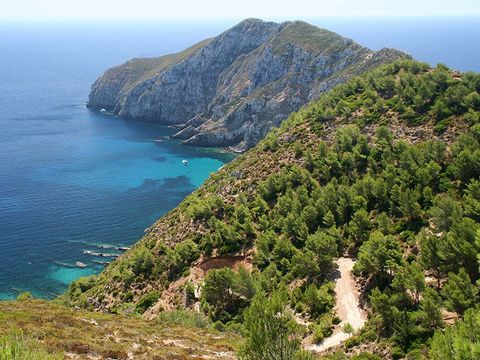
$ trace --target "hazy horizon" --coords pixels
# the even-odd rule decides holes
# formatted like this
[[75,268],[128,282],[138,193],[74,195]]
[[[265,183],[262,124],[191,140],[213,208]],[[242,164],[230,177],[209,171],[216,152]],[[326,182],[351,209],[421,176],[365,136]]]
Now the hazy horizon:
[[397,20],[440,19],[475,19],[480,18],[480,14],[454,14],[448,15],[444,14],[430,15],[425,14],[413,15],[400,15],[387,15],[383,16],[367,15],[335,15],[313,16],[268,17],[248,16],[241,17],[207,18],[184,18],[180,17],[162,18],[144,18],[136,17],[114,18],[46,18],[0,18],[2,22],[0,26],[9,23],[35,23],[66,24],[70,23],[74,24],[85,23],[126,23],[130,22],[155,23],[159,22],[168,23],[183,23],[198,24],[214,22],[226,24],[229,23],[235,24],[247,19],[257,19],[265,21],[276,22],[301,21],[310,22],[321,20],[362,20],[366,21],[375,20],[386,20],[393,19]]
[[317,17],[361,17],[366,16],[385,17],[451,16],[480,16],[480,2],[473,0],[425,0],[420,2],[413,0],[405,0],[401,2],[390,0],[338,0],[334,2],[321,0],[299,0],[295,1],[275,0],[264,0],[260,2],[255,0],[245,0],[241,2],[228,2],[217,0],[206,0],[202,1],[186,0],[171,3],[167,3],[153,0],[138,0],[134,3],[127,0],[89,0],[77,1],[51,0],[4,0],[0,6],[0,19],[63,20],[122,19],[237,19],[253,17],[267,19],[284,19],[311,18],[313,13]]

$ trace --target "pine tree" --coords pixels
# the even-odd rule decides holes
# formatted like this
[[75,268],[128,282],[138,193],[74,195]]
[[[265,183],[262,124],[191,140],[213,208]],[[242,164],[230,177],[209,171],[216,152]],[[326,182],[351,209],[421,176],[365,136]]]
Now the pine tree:
[[441,307],[441,300],[439,296],[436,291],[430,288],[426,288],[422,295],[422,298],[420,302],[420,309],[418,313],[418,317],[420,322],[419,326],[422,332],[427,334],[431,334],[435,329],[440,328],[444,325],[440,305]]
[[456,312],[462,314],[469,308],[476,304],[476,297],[478,293],[478,288],[472,284],[470,278],[464,269],[462,268],[458,274],[450,273],[449,278],[447,282],[442,290],[442,294],[445,299],[445,304],[448,309]]
[[420,234],[421,257],[421,261],[425,269],[430,269],[432,273],[436,280],[437,286],[437,292],[440,291],[441,280],[443,276],[443,272],[442,270],[443,264],[443,260],[440,253],[440,239],[433,236],[427,236],[424,234]]
[[360,209],[354,213],[353,217],[349,224],[349,232],[357,246],[361,245],[365,241],[367,240],[370,232],[371,225],[368,212],[364,209]]
[[438,360],[472,360],[480,358],[480,312],[476,309],[471,309],[466,312],[463,320],[457,322],[454,326],[448,327],[443,331],[437,331],[432,340],[430,353],[429,354],[431,359]]
[[245,312],[244,330],[245,332],[245,341],[240,350],[238,356],[240,360],[293,360],[298,359],[298,353],[300,349],[300,334],[296,323],[291,314],[289,314],[285,308],[287,300],[287,295],[280,293],[276,293],[269,299],[263,294],[256,295],[251,305]]
[[401,264],[402,258],[402,253],[399,245],[396,239],[392,236],[386,236],[378,231],[374,231],[368,240],[359,248],[358,260],[355,266],[355,271],[372,275],[377,276],[383,279],[390,277],[397,266]]
[[425,290],[425,281],[423,272],[420,268],[416,263],[411,263],[413,264],[408,264],[402,267],[398,270],[392,283],[393,288],[404,292],[406,296],[411,297],[415,306],[417,306],[420,300],[421,293]]

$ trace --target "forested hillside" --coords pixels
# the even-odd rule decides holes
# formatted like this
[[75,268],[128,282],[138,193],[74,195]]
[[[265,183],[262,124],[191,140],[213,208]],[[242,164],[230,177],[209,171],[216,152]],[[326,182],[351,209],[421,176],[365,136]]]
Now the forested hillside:
[[[478,338],[460,336],[478,322],[479,313],[474,309],[478,300],[480,233],[480,75],[455,73],[442,66],[434,68],[415,61],[403,61],[387,65],[342,84],[290,117],[281,127],[273,131],[257,146],[223,168],[174,210],[155,223],[140,242],[98,276],[82,279],[72,284],[63,299],[65,303],[93,310],[144,313],[144,317],[153,318],[163,311],[179,308],[191,308],[207,314],[218,328],[240,332],[247,338],[241,353],[243,359],[273,359],[264,351],[270,343],[285,345],[293,358],[309,358],[308,354],[297,352],[302,338],[307,343],[318,342],[330,335],[338,319],[333,308],[335,301],[332,279],[335,258],[346,255],[356,259],[354,270],[369,318],[363,329],[345,342],[343,349],[349,357],[363,350],[377,355],[358,355],[356,359],[396,358],[473,359],[478,352]],[[266,339],[259,329],[273,321],[275,330]],[[443,334],[444,327],[462,318],[466,319]],[[451,347],[457,347],[469,356],[463,357]],[[262,339],[264,349],[260,351],[257,339]],[[332,358],[343,359],[344,354],[336,353]]]

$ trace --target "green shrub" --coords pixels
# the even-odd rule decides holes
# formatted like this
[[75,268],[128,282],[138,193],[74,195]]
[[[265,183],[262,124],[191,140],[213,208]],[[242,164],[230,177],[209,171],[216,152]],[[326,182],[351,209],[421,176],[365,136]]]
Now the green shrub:
[[70,284],[67,291],[67,296],[70,300],[74,300],[74,301],[79,299],[82,293],[84,293],[95,286],[97,283],[97,277],[94,275],[87,277],[82,277],[71,283]]
[[29,292],[24,292],[20,293],[17,297],[17,300],[21,301],[25,300],[28,300],[33,298],[32,294]]
[[326,283],[318,288],[313,284],[309,285],[306,290],[304,296],[304,301],[309,308],[310,315],[315,318],[317,318],[326,313],[333,307],[335,302],[334,291],[333,292],[334,287],[333,283]]
[[286,296],[282,293],[278,293],[268,300],[263,294],[258,294],[254,299],[251,306],[246,312],[244,325],[245,341],[238,355],[239,360],[294,360],[298,358],[300,347],[300,335],[298,326],[289,312],[285,309],[286,301]]
[[326,337],[324,333],[324,329],[323,327],[318,325],[314,325],[312,329],[313,337],[313,341],[314,343],[318,343],[322,342],[325,337]]
[[186,310],[178,310],[174,311],[166,311],[160,312],[156,319],[157,322],[172,325],[178,325],[187,327],[200,328],[208,328],[212,327],[212,323],[209,318],[202,314],[197,312]]
[[136,248],[133,253],[129,259],[129,266],[135,275],[143,274],[144,276],[148,276],[152,272],[154,265],[154,261],[152,253],[145,247],[143,246],[139,248]]
[[256,282],[246,270],[242,269],[237,273],[229,268],[222,268],[220,269],[213,269],[208,272],[203,284],[201,299],[202,307],[207,314],[211,317],[213,321],[220,321],[224,323],[231,321],[247,307],[251,299],[255,294],[257,287]]
[[437,330],[432,340],[430,354],[431,359],[445,360],[478,359],[480,355],[480,351],[479,347],[480,341],[480,311],[477,309],[470,309],[465,314],[464,319],[459,321],[454,325],[443,330]]
[[22,333],[16,332],[5,337],[0,337],[0,359],[3,360],[60,360],[64,358],[62,354],[49,353],[43,349],[38,343],[26,337]]
[[333,318],[331,314],[327,313],[320,317],[319,321],[315,324],[312,326],[312,330],[315,344],[320,342],[325,338],[331,335],[332,333],[333,324],[332,322]]
[[188,209],[188,213],[191,218],[195,220],[202,220],[207,221],[215,215],[224,209],[224,203],[221,197],[214,195],[210,195],[206,197],[201,199],[197,198],[191,203]]
[[136,305],[136,311],[140,313],[144,312],[158,301],[160,297],[160,293],[157,291],[151,291],[140,298]]
[[367,352],[362,352],[362,353],[355,355],[351,357],[351,360],[381,360],[381,359],[378,355]]
[[360,337],[356,336],[355,336],[348,338],[344,343],[345,347],[347,348],[351,348],[357,346],[361,344],[361,340]]
[[122,300],[125,302],[131,302],[133,299],[133,295],[131,291],[126,291],[128,292],[124,293]]
[[186,306],[188,307],[189,306],[194,302],[195,298],[195,288],[193,283],[191,282],[187,282],[184,289]]

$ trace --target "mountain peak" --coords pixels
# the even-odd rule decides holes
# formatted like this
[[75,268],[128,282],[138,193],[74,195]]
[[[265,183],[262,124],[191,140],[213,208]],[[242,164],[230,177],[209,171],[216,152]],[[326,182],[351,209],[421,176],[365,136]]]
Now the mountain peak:
[[248,18],[228,29],[218,36],[220,40],[224,34],[230,34],[234,33],[238,36],[245,36],[249,34],[256,33],[267,37],[272,35],[276,31],[280,28],[281,24],[270,22],[255,18]]
[[257,18],[246,18],[237,24],[236,26],[241,25],[245,25],[249,26],[258,24],[267,23],[267,21]]

